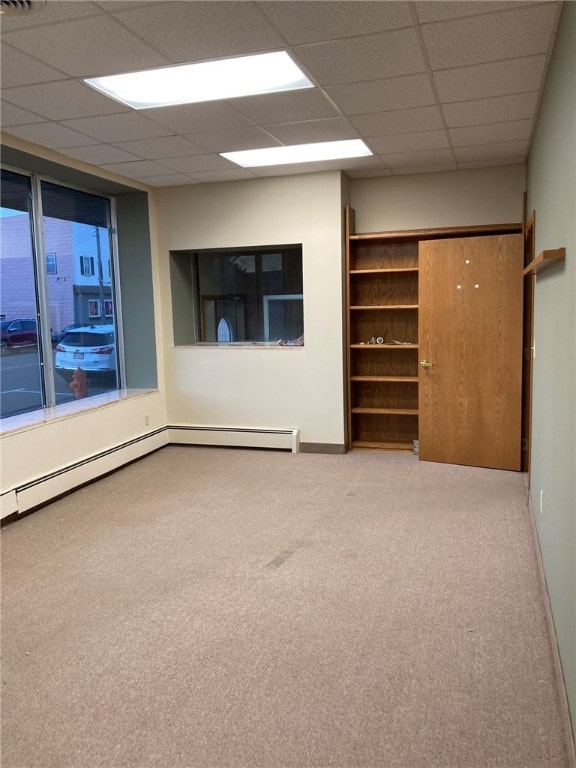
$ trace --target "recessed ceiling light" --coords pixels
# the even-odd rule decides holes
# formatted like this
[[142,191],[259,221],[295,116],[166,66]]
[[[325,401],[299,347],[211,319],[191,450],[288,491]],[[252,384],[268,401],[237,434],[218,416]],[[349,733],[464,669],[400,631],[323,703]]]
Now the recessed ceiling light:
[[371,151],[361,139],[334,141],[257,149],[220,153],[225,158],[243,167],[253,167],[277,165],[359,157],[372,155]]
[[136,109],[143,109],[235,98],[252,95],[312,88],[313,84],[297,66],[286,52],[282,51],[163,68],[132,73],[85,79],[84,82],[108,96]]

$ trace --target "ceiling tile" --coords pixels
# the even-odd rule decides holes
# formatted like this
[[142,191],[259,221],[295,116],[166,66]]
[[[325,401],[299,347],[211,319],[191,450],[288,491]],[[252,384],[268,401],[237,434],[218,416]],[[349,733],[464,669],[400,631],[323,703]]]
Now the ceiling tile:
[[227,170],[207,171],[195,171],[193,175],[195,179],[204,183],[213,182],[229,181],[251,179],[257,178],[249,169],[237,168],[231,168]]
[[26,110],[20,108],[5,101],[1,101],[1,122],[3,130],[12,126],[23,125],[44,122],[46,119]]
[[409,166],[401,166],[393,169],[393,176],[416,174],[450,172],[458,169],[457,163],[448,163],[437,165]]
[[162,188],[166,187],[190,185],[198,183],[193,177],[182,174],[167,174],[165,175],[161,175],[149,177],[143,177],[138,180],[141,182],[154,187]]
[[155,109],[141,110],[140,114],[147,117],[151,121],[166,128],[171,132],[185,134],[201,133],[221,130],[225,128],[232,129],[252,126],[251,121],[231,106],[223,102],[209,102],[200,104],[184,105]]
[[545,55],[530,57],[454,69],[434,73],[434,78],[441,101],[446,102],[466,101],[517,93],[539,91],[546,61]]
[[278,93],[246,97],[241,99],[230,100],[230,104],[259,125],[270,125],[305,120],[309,120],[340,116],[338,112],[318,89],[311,89],[284,93]]
[[554,3],[534,6],[524,6],[519,9],[500,13],[442,22],[422,26],[422,32],[431,65],[434,70],[464,66],[500,60],[504,57],[509,58],[525,57],[546,52],[558,18],[558,9]]
[[344,113],[348,115],[403,109],[434,104],[436,100],[428,74],[418,74],[382,80],[373,80],[359,83],[330,86],[324,88],[327,94]]
[[457,147],[454,151],[458,161],[499,160],[504,160],[512,158],[523,158],[525,161],[529,146],[529,141],[512,141],[503,143],[485,144],[478,146]]
[[260,52],[285,47],[285,42],[268,21],[259,11],[255,3],[230,0],[226,2],[208,0],[203,2],[165,2],[159,5],[116,13],[118,20],[174,62],[186,62]]
[[346,172],[350,178],[359,178],[380,177],[391,176],[392,174],[391,170],[386,167],[383,169],[378,168],[370,169],[361,169],[349,171]]
[[267,129],[269,133],[284,144],[295,144],[352,139],[358,138],[358,133],[346,118],[329,118],[322,120],[313,120],[269,126]]
[[70,2],[70,0],[50,0],[31,14],[2,15],[2,33],[19,29],[40,27],[47,24],[60,24],[74,18],[80,18],[98,14],[100,10],[97,5],[87,0],[80,2]]
[[162,165],[173,170],[193,174],[198,171],[205,171],[228,170],[237,167],[234,164],[215,153],[200,155],[184,156],[177,158],[166,158],[161,160]]
[[294,52],[313,77],[322,85],[331,85],[394,77],[402,75],[424,72],[426,68],[422,55],[416,31],[413,27],[388,32],[296,47]]
[[449,148],[449,142],[444,130],[432,131],[375,137],[370,139],[370,148],[376,153],[381,155],[386,154]]
[[104,166],[107,170],[132,178],[140,178],[158,175],[166,175],[166,169],[162,166],[150,160],[138,160],[128,162],[108,164]]
[[452,128],[471,125],[478,125],[534,118],[538,101],[538,92],[530,92],[471,101],[457,102],[446,104],[442,107],[447,125]]
[[25,106],[48,119],[59,120],[100,115],[128,112],[128,108],[113,100],[104,96],[93,89],[75,80],[68,79],[55,82],[6,89],[3,94],[5,99],[19,106]]
[[346,173],[361,172],[369,173],[378,171],[381,174],[385,175],[389,172],[387,167],[381,158],[373,156],[368,157],[352,158],[342,160],[322,161],[315,163],[318,169],[322,171],[344,170]]
[[467,146],[515,141],[529,140],[532,126],[532,120],[522,120],[486,125],[454,128],[449,130],[450,137],[454,147]]
[[261,148],[274,146],[278,146],[279,142],[273,138],[265,131],[257,127],[249,127],[232,130],[227,130],[193,134],[191,137],[194,143],[204,148],[204,151],[218,152],[235,151],[256,148]]
[[363,135],[370,137],[392,135],[404,133],[412,133],[437,130],[444,128],[439,110],[436,106],[405,110],[401,110],[354,116],[349,119]]
[[261,167],[251,169],[256,177],[272,177],[280,175],[295,175],[313,173],[319,172],[316,165],[312,163],[303,163],[297,164]]
[[126,162],[140,159],[138,157],[109,144],[99,144],[68,149],[65,153],[84,162],[97,165],[101,165]]
[[185,138],[180,136],[168,136],[164,137],[124,142],[114,142],[115,146],[126,151],[145,159],[157,159],[197,154],[205,154],[205,149],[197,145]]
[[90,142],[91,138],[57,123],[49,122],[44,122],[32,125],[26,125],[10,128],[10,133],[26,140],[34,142],[41,146],[56,149],[61,149],[71,147],[83,146]]
[[157,52],[108,16],[98,16],[25,30],[3,33],[7,42],[73,77],[93,76],[132,71],[169,64],[171,61]]
[[71,129],[80,131],[91,137],[107,143],[115,143],[135,139],[154,138],[169,134],[168,130],[154,123],[134,111],[121,114],[105,116],[81,118],[63,121],[63,125]]
[[438,149],[434,150],[418,151],[400,153],[382,154],[381,157],[392,170],[398,170],[406,168],[422,168],[426,166],[451,166],[456,167],[452,151],[448,149]]
[[[65,79],[66,75],[36,60],[30,56],[6,44],[3,39],[0,49],[1,66],[0,71],[2,88],[6,88]],[[5,22],[2,21],[2,28]]]
[[487,167],[498,167],[510,165],[525,165],[525,156],[519,156],[517,157],[512,157],[493,160],[480,161],[464,161],[458,162],[458,169],[471,169]]
[[325,0],[321,5],[317,2],[265,2],[258,4],[261,9],[288,42],[292,45],[345,38],[354,35],[361,35],[404,27],[413,24],[408,3],[390,1],[386,2],[365,0],[361,2],[333,2]]
[[500,11],[516,8],[523,3],[518,0],[512,0],[508,2],[499,2],[492,0],[488,3],[484,0],[434,0],[434,3],[429,0],[415,2],[416,11],[420,24],[465,16],[469,16],[488,13],[496,13]]
[[125,10],[132,10],[136,8],[149,7],[153,4],[160,5],[167,0],[95,0],[95,4],[99,6],[104,10],[110,13],[113,13]]

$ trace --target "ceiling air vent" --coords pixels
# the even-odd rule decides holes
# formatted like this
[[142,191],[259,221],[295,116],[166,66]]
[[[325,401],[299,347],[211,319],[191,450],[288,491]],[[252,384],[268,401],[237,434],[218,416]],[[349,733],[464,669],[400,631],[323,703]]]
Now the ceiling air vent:
[[30,13],[36,11],[44,6],[46,0],[0,0],[0,14],[5,15],[21,15]]

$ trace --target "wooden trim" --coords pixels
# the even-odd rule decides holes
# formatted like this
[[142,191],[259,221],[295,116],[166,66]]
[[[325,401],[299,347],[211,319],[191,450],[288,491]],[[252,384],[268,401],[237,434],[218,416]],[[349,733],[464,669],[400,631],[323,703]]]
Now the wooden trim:
[[300,442],[300,453],[313,453],[326,454],[341,455],[346,453],[346,445],[342,444],[322,443],[304,442]]
[[412,230],[405,230],[390,232],[383,232],[367,233],[350,235],[350,240],[356,241],[369,240],[383,240],[414,239],[418,240],[430,238],[431,239],[436,239],[444,237],[459,237],[469,235],[501,234],[522,233],[523,229],[521,222],[485,225],[466,226],[443,228],[436,228]]
[[523,275],[527,275],[531,273],[537,273],[554,262],[560,260],[565,259],[566,253],[566,248],[562,247],[561,248],[544,250],[524,268]]

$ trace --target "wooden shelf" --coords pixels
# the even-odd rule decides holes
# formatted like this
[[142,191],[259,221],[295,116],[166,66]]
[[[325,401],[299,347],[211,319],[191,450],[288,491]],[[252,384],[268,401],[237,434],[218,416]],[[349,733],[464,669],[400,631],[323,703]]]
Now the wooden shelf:
[[351,446],[354,449],[387,450],[406,450],[413,451],[413,443],[409,442],[395,442],[373,441],[367,441],[358,440],[352,441]]
[[551,264],[566,257],[566,249],[562,247],[557,249],[544,250],[529,264],[523,269],[523,276],[532,273],[536,274],[537,273]]
[[399,304],[397,305],[358,305],[350,306],[350,310],[411,310],[418,309],[418,304]]
[[362,269],[350,269],[350,275],[384,274],[397,273],[418,273],[418,267],[402,267],[400,268],[384,268]]
[[356,382],[389,382],[418,383],[418,376],[401,376],[379,375],[351,375],[351,381]]
[[398,344],[386,343],[380,344],[358,343],[352,343],[350,346],[351,349],[368,349],[389,350],[393,349],[395,350],[418,349],[418,344],[414,343]]
[[[346,261],[347,279],[347,394],[348,442],[349,448],[384,451],[413,450],[413,440],[418,439],[418,302],[419,264],[418,243],[412,233],[384,233],[361,235],[353,235],[353,211],[348,208]],[[375,343],[378,338],[385,339],[386,343]],[[393,343],[393,340],[408,341],[410,343]]]
[[382,232],[355,234],[350,233],[348,237],[349,241],[394,241],[409,240],[418,241],[428,239],[438,239],[444,237],[452,238],[471,235],[522,233],[522,224],[515,222],[500,224],[466,226],[447,228],[436,228]]
[[362,407],[358,406],[352,408],[351,411],[354,414],[371,414],[384,415],[407,416],[418,416],[418,409],[387,408],[375,407]]

